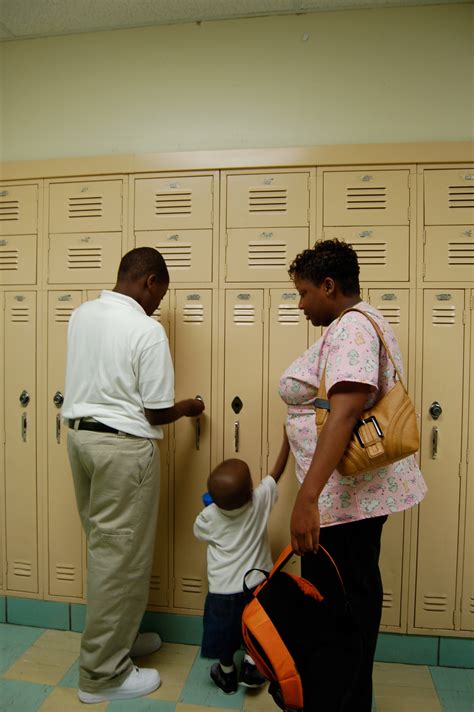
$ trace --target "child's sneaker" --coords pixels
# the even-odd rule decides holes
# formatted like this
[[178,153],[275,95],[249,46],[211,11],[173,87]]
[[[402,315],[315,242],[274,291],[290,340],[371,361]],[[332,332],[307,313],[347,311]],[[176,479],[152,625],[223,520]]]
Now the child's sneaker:
[[226,694],[233,694],[237,692],[238,685],[237,682],[237,672],[235,664],[232,671],[226,674],[222,669],[221,666],[218,662],[212,665],[210,672],[210,676],[216,686]]
[[266,679],[257,669],[256,665],[252,664],[246,660],[243,660],[240,670],[239,679],[239,684],[240,684],[246,687],[253,688],[259,687],[265,683]]

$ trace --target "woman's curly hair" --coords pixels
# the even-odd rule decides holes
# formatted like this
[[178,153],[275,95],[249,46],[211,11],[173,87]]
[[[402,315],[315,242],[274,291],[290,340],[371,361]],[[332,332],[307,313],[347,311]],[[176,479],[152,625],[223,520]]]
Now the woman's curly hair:
[[352,296],[358,294],[360,290],[359,281],[359,266],[356,252],[348,243],[335,239],[317,241],[312,249],[307,249],[297,255],[291,264],[288,270],[289,275],[292,280],[296,277],[307,280],[318,286],[322,283],[326,277],[331,277],[339,286],[344,296]]

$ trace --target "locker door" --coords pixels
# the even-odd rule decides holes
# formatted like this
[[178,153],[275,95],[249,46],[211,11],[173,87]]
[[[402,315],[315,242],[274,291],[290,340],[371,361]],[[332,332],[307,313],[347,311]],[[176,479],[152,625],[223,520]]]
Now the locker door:
[[102,283],[115,283],[117,269],[121,256],[121,232],[102,233],[63,234],[49,235],[48,274],[48,284],[79,284]]
[[[397,627],[401,625],[401,602],[404,567],[404,531],[405,513],[393,513],[388,519],[383,529],[380,563],[383,585],[383,597],[382,624]],[[368,293],[368,301],[381,312],[393,328],[401,349],[406,375],[408,366],[409,324],[409,290],[382,290],[370,289]],[[407,385],[407,379],[405,374],[405,385]]]
[[324,239],[331,239],[336,238],[350,244],[357,253],[360,270],[360,281],[407,281],[409,277],[409,226],[381,226],[377,227],[369,226],[364,228],[344,227],[324,228]]
[[323,221],[325,226],[378,225],[407,225],[409,221],[409,172],[405,170],[386,171],[382,170],[372,170],[370,171],[341,171],[324,173],[324,206]]
[[[422,628],[454,629],[453,615],[455,607],[459,500],[459,468],[461,460],[461,425],[463,394],[463,351],[464,333],[463,318],[464,294],[462,290],[425,290],[424,297],[422,395],[420,466],[428,486],[428,496],[419,506],[417,564],[415,606],[415,627]],[[442,410],[440,416],[436,411],[438,403]]]
[[461,226],[433,226],[425,228],[424,239],[424,281],[447,281],[451,282],[474,281],[474,227],[466,225]]
[[245,460],[248,464],[255,484],[259,483],[261,474],[262,426],[263,340],[263,290],[228,290],[225,294],[226,304],[224,384],[224,458],[237,458]]
[[56,233],[122,231],[122,180],[115,180],[99,180],[75,182],[54,183],[50,185],[49,216],[49,233]]
[[[287,408],[279,396],[278,388],[281,375],[294,360],[307,349],[308,327],[303,312],[298,309],[299,295],[295,289],[270,289],[270,295],[268,393],[268,439],[266,467],[263,473],[265,475],[273,464],[281,446],[283,431]],[[289,525],[291,513],[298,489],[294,468],[294,460],[290,454],[288,465],[278,484],[279,498],[270,516],[269,531],[273,557],[276,558],[280,552],[290,541]],[[296,573],[299,563],[296,556],[290,563],[290,569]]]
[[67,453],[67,426],[62,422],[61,407],[63,401],[66,360],[67,333],[68,323],[73,310],[81,304],[82,296],[80,290],[66,292],[49,292],[48,298],[47,381],[47,504],[48,516],[47,520],[48,532],[48,593],[52,596],[64,596],[70,598],[79,598],[83,596],[82,530],[76,504],[73,483]]
[[135,181],[135,211],[134,224],[135,230],[174,230],[211,228],[213,221],[213,176],[178,176],[176,177],[150,178],[140,178]]
[[[168,606],[170,602],[169,597],[169,479],[169,425],[162,426],[164,436],[162,440],[157,441],[160,452],[160,498],[154,556],[150,586],[149,604],[160,606]],[[168,291],[157,310],[151,316],[162,324],[169,338],[170,334],[170,294]]]
[[5,549],[5,520],[6,516],[5,507],[5,456],[4,433],[4,417],[5,413],[4,408],[4,395],[5,373],[4,374],[5,360],[4,356],[5,342],[4,334],[5,328],[4,318],[5,310],[5,297],[4,293],[0,292],[0,313],[2,316],[0,319],[0,353],[2,356],[0,378],[0,432],[2,435],[0,438],[0,591],[3,593],[5,589],[5,574],[6,570]]
[[470,296],[471,307],[470,314],[470,375],[469,411],[468,420],[469,425],[468,440],[468,450],[470,454],[467,469],[467,488],[466,519],[464,543],[464,559],[462,585],[461,614],[461,630],[474,631],[474,455],[474,335],[474,289]]
[[38,208],[38,185],[0,185],[0,235],[25,235],[37,232]]
[[10,236],[0,239],[0,285],[21,284],[36,284],[37,242],[37,235],[32,235]]
[[226,237],[226,282],[250,281],[260,283],[264,281],[289,281],[288,268],[295,255],[307,248],[309,241],[308,228],[272,228],[271,230],[247,229],[228,229]]
[[307,226],[309,222],[309,173],[281,173],[265,174],[257,174],[227,175],[227,227],[259,227],[263,228]]
[[212,292],[208,290],[176,290],[176,303],[174,357],[176,380],[176,401],[200,394],[207,406],[203,415],[196,419],[182,418],[174,424],[174,606],[180,608],[202,608],[207,589],[206,552],[205,546],[194,538],[192,528],[195,517],[202,508],[201,496],[206,490],[206,483],[210,470],[211,444],[212,348]]
[[12,292],[5,294],[5,411],[9,415],[5,420],[5,483],[6,517],[7,591],[38,593],[38,537],[36,455],[36,292]]
[[135,247],[150,246],[155,247],[162,255],[167,265],[171,282],[210,282],[212,278],[212,230],[196,230],[164,231],[140,231],[135,233]]
[[474,224],[474,166],[467,168],[463,168],[432,170],[425,170],[424,177],[425,225]]

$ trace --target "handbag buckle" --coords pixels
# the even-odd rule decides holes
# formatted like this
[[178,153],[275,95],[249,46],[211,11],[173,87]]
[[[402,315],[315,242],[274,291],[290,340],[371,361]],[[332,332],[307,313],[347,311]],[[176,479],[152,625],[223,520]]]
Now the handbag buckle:
[[357,438],[359,443],[362,448],[365,448],[365,445],[363,441],[359,432],[359,428],[364,425],[368,424],[370,422],[372,423],[377,434],[380,438],[384,438],[384,434],[378,422],[376,417],[372,415],[359,421],[354,428],[354,433]]

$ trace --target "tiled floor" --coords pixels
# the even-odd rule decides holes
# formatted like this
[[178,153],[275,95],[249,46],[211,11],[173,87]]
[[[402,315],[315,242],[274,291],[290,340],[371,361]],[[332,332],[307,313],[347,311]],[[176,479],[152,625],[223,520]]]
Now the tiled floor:
[[[85,711],[86,707],[77,700],[76,691],[80,635],[76,633],[2,624],[0,628],[0,712],[72,712]],[[195,646],[164,643],[161,650],[148,658],[141,658],[140,665],[159,668],[163,685],[154,693],[144,698],[128,701],[98,704],[86,708],[98,712],[195,712],[237,710],[248,712],[274,712],[277,708],[265,690],[251,691],[240,689],[236,695],[227,696],[217,690],[209,679],[210,661],[199,658],[199,648]],[[381,663],[375,663],[375,692],[377,712],[474,712],[474,670]]]

